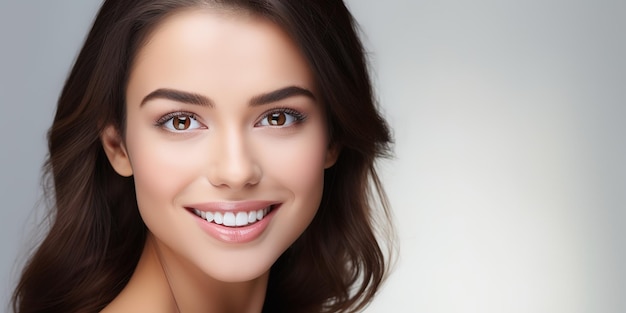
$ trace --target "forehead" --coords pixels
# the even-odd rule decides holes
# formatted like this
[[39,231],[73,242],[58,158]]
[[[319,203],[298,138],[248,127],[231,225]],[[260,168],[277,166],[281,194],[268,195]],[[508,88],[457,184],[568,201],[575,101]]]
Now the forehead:
[[149,35],[145,44],[138,51],[131,69],[128,90],[138,90],[144,95],[157,88],[177,88],[199,92],[212,96],[216,94],[241,93],[253,89],[262,92],[290,85],[298,85],[313,88],[313,79],[308,65],[301,52],[288,35],[277,25],[262,17],[241,11],[206,9],[194,9],[177,12],[165,18]]

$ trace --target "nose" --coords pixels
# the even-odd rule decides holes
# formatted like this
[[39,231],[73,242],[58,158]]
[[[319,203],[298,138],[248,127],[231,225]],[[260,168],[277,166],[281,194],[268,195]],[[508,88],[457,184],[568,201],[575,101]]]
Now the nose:
[[216,187],[234,189],[244,189],[258,184],[262,176],[262,170],[259,163],[255,160],[253,148],[250,147],[249,140],[239,132],[230,131],[226,136],[216,136],[215,141],[211,148],[210,155],[210,164],[208,178],[211,184]]

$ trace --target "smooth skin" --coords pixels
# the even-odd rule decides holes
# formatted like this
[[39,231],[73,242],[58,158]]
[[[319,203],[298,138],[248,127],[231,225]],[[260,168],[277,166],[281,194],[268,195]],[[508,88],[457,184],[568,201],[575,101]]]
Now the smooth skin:
[[[101,139],[110,163],[120,175],[134,177],[139,211],[149,230],[148,239],[136,270],[123,292],[102,312],[261,312],[271,265],[303,232],[316,214],[322,196],[324,170],[335,163],[339,149],[329,144],[325,114],[317,94],[312,73],[301,53],[286,34],[276,25],[264,19],[243,12],[220,9],[194,9],[178,12],[168,17],[154,30],[145,46],[140,49],[132,67],[126,95],[126,131],[123,136],[112,126],[105,128]],[[198,218],[188,209],[189,204],[212,202],[228,203],[253,200],[272,201],[280,204],[263,233],[252,241],[241,243],[226,243],[211,236],[198,225]]]

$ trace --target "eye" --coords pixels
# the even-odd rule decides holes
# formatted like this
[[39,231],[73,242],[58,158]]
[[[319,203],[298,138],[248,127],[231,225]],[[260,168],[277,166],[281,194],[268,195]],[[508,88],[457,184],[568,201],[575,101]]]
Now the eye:
[[291,109],[277,109],[269,112],[263,115],[261,119],[257,124],[257,126],[283,127],[289,126],[293,124],[302,122],[306,117],[301,113]]
[[157,125],[164,128],[169,131],[174,132],[178,132],[191,130],[201,128],[204,126],[201,123],[197,121],[197,117],[193,114],[184,112],[175,112],[166,115],[162,117],[157,121]]

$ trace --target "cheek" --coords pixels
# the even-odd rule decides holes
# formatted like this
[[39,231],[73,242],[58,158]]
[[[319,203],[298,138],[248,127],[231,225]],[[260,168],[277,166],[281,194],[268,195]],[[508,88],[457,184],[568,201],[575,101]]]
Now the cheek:
[[267,251],[275,251],[271,254],[277,256],[281,254],[302,234],[312,221],[319,207],[323,191],[325,151],[326,147],[325,138],[319,138],[319,140],[300,140],[296,142],[283,142],[284,146],[276,143],[273,150],[263,150],[263,172],[266,185],[289,194],[289,200],[277,213],[274,223],[270,226],[272,235],[271,242],[271,247],[267,247]]
[[310,136],[273,144],[270,144],[273,149],[262,149],[263,169],[263,173],[269,179],[277,181],[283,186],[290,190],[297,201],[305,201],[317,203],[316,198],[320,198],[323,185],[324,169],[324,164],[326,152],[326,142],[325,137],[320,134],[316,134],[316,136]]
[[136,131],[135,136],[127,138],[130,159],[132,164],[136,191],[139,208],[142,212],[147,208],[155,208],[172,205],[178,195],[198,174],[199,152],[193,151],[194,145],[181,146],[168,143],[144,132]]

